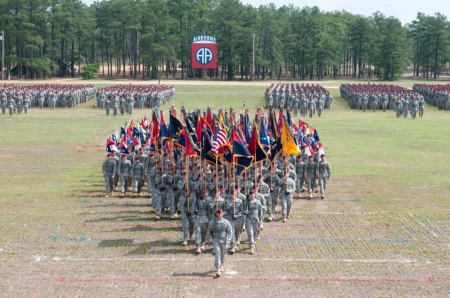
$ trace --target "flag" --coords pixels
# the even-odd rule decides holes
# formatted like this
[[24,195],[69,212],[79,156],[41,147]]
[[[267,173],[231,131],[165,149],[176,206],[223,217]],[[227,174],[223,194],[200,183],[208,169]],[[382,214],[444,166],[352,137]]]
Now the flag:
[[220,130],[216,131],[213,142],[211,152],[216,155],[219,153],[219,149],[221,148],[228,143],[226,131],[223,129],[218,129]]
[[243,142],[235,140],[233,143],[233,155],[235,162],[237,166],[237,170],[236,171],[239,176],[243,170],[249,168],[252,163],[254,159],[254,156],[252,156]]
[[170,115],[170,120],[169,124],[170,136],[172,139],[176,139],[177,137],[177,135],[182,129],[183,128],[181,123],[176,117],[171,114]]
[[197,144],[198,140],[197,134],[196,131],[196,122],[192,116],[188,116],[186,119],[186,129],[195,144]]
[[263,148],[266,152],[269,152],[270,148],[270,140],[268,136],[267,135],[266,130],[264,125],[261,126],[260,135],[260,143]]
[[287,110],[286,113],[286,119],[289,126],[290,127],[292,127],[292,120],[291,115],[289,110]]
[[257,134],[257,127],[255,123],[253,126],[252,134],[249,141],[248,146],[248,150],[250,154],[254,157],[254,162],[258,162],[264,160],[268,158],[266,153],[262,147],[259,141],[259,137]]
[[153,139],[155,139],[159,138],[160,130],[159,121],[157,117],[155,110],[152,115],[152,126],[151,135]]
[[317,129],[314,129],[314,133],[313,138],[314,136],[315,141],[320,142],[319,133],[318,135]]
[[300,151],[297,145],[290,129],[286,120],[284,119],[283,119],[282,123],[281,138],[280,136],[282,149],[283,154],[293,155],[297,155],[301,152]]
[[159,135],[162,141],[163,140],[169,138],[169,131],[165,121],[163,111],[160,111],[160,133]]
[[277,122],[275,111],[271,110],[270,112],[269,119],[269,125],[271,129],[271,136],[272,136],[276,139],[277,139],[279,134],[278,135]]
[[227,133],[227,138],[231,137],[230,136],[230,126],[229,121],[227,115],[227,113],[225,113],[225,116],[224,121],[222,125],[224,127],[222,127]]
[[117,145],[118,141],[118,140],[115,134],[112,134],[112,142],[113,140],[116,145]]
[[117,149],[116,144],[111,137],[108,137],[106,141],[106,151],[108,152],[112,152]]
[[[208,130],[211,131],[210,126],[207,122],[203,117],[199,116],[198,119],[197,128],[196,126],[197,142],[203,143],[202,142],[203,140],[202,133],[203,135],[203,130],[205,127],[207,131]],[[203,147],[202,143],[201,145],[199,146]]]
[[318,144],[319,148],[318,153],[319,158],[322,154],[325,155],[325,150],[324,152],[323,146],[321,142],[318,142]]
[[126,133],[125,129],[122,127],[120,129],[120,136],[118,137],[122,138]]
[[192,138],[190,138],[189,134],[186,130],[182,130],[180,133],[179,138],[179,144],[185,148],[185,156],[188,157],[193,156],[197,156],[198,151],[198,147],[192,142]]

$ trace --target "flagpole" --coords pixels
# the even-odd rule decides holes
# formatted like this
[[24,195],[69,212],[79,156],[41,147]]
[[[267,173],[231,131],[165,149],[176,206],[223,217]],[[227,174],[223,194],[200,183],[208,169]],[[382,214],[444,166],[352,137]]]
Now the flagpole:
[[188,208],[188,212],[190,211],[190,207],[189,198],[190,198],[189,191],[189,161],[187,156],[185,156],[186,170],[185,183],[187,191],[187,196]]
[[216,156],[215,169],[215,178],[216,190],[220,189],[218,187],[218,159],[217,161],[218,157],[219,156]]

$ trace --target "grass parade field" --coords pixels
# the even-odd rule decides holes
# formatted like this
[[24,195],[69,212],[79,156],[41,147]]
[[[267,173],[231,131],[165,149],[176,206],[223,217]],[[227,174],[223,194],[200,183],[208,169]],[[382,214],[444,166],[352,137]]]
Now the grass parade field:
[[[322,117],[302,118],[318,130],[332,170],[325,200],[294,199],[292,219],[286,223],[281,223],[281,211],[275,212],[275,222],[265,224],[254,255],[248,254],[247,235],[243,233],[244,242],[233,256],[228,256],[223,277],[214,279],[213,257],[209,251],[195,257],[195,246],[182,247],[181,220],[171,220],[167,215],[160,221],[156,221],[148,197],[119,199],[117,195],[105,199],[101,165],[105,158],[105,139],[127,122],[140,120],[145,114],[150,119],[151,109],[134,109],[133,116],[106,117],[104,110],[93,108],[94,100],[73,108],[41,109],[31,108],[27,115],[0,115],[1,138],[0,165],[0,277],[0,297],[11,297],[201,297],[220,295],[227,297],[285,296],[296,297],[391,297],[446,297],[450,291],[450,112],[427,105],[423,119],[397,118],[392,110],[386,112],[352,111],[338,93],[340,84],[353,81],[320,81],[321,85],[331,92],[334,99],[331,110],[324,110]],[[257,107],[265,105],[264,91],[272,82],[206,82],[160,81],[176,88],[175,100],[162,107],[167,122],[169,106],[173,103],[179,111],[182,104],[189,110],[211,106],[213,110],[234,108],[239,113],[244,100],[252,118]],[[75,80],[77,84],[92,83],[99,89],[117,81],[87,81]],[[409,88],[418,81],[405,80],[391,83]]]

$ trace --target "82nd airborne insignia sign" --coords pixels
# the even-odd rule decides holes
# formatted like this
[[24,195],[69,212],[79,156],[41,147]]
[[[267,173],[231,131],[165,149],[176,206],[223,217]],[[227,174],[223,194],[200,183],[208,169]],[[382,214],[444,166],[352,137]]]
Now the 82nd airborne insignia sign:
[[198,36],[194,36],[192,40],[192,55],[191,59],[192,63],[192,69],[217,69],[217,41],[216,37],[207,35],[200,35]]

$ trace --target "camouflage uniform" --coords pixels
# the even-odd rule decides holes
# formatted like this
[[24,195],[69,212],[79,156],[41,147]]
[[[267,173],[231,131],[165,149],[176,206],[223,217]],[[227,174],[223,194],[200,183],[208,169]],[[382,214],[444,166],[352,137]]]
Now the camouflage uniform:
[[262,214],[262,205],[258,200],[254,199],[253,200],[249,200],[246,206],[244,206],[245,212],[248,212],[245,219],[245,227],[247,231],[248,239],[249,246],[251,250],[251,253],[253,253],[253,249],[255,245],[255,238],[259,237],[260,229],[260,225],[263,219]]
[[[111,193],[113,185],[113,181],[116,171],[116,163],[112,158],[108,157],[108,159],[104,161],[103,165],[102,166],[102,171],[105,178],[106,189],[105,190],[106,195],[107,197],[109,193]],[[112,157],[112,154],[109,155]]]
[[[223,268],[225,261],[227,244],[231,241],[232,231],[232,227],[229,221],[223,218],[222,220],[218,220],[215,218],[209,222],[207,226],[206,237],[206,241],[210,242],[212,236],[212,242],[215,255],[215,260],[214,262],[215,268],[219,270]],[[217,276],[221,276],[219,272]]]

